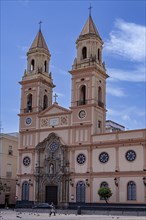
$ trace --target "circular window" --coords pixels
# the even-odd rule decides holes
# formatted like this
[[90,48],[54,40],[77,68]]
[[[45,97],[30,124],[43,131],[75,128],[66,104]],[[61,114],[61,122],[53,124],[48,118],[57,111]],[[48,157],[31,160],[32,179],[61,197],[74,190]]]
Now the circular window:
[[84,154],[79,154],[77,157],[77,162],[80,164],[84,164],[86,160],[86,158]]
[[25,158],[24,156],[23,163],[25,166],[29,166],[30,162],[30,159],[27,155]]
[[102,152],[99,156],[99,160],[101,163],[105,163],[109,160],[109,156],[108,153],[104,152]]
[[32,121],[31,117],[27,117],[25,121],[27,125],[30,125]]
[[58,143],[54,142],[52,142],[50,146],[50,150],[53,152],[57,150],[58,146]]
[[135,160],[136,159],[136,155],[135,151],[131,150],[130,150],[126,152],[125,156],[128,161],[130,161],[130,162]]
[[85,110],[81,110],[79,113],[79,118],[83,119],[84,118],[86,117],[86,113]]

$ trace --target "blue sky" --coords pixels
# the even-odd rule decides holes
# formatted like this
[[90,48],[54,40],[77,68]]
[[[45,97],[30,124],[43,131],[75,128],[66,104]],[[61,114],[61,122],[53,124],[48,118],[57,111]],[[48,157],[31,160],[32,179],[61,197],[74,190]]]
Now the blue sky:
[[76,47],[75,42],[84,26],[89,15],[89,5],[92,4],[92,18],[104,42],[103,59],[106,65],[107,73],[110,76],[107,81],[107,101],[106,105],[107,109],[107,120],[112,120],[125,126],[126,129],[140,129],[146,127],[146,74],[145,70],[146,64],[146,22],[146,1],[139,0],[115,1],[62,1],[47,1],[42,0],[38,1],[32,0],[1,0],[0,39],[0,46],[1,58],[0,62],[1,84],[1,124],[2,132],[8,133],[19,131],[19,117],[18,117],[20,105],[21,88],[18,82],[21,81],[23,74],[27,64],[26,54],[39,29],[38,21],[42,20],[42,31],[50,51],[51,55],[50,70],[52,73],[54,83],[56,87],[53,92],[59,95],[57,100],[59,104],[64,107],[69,108],[71,99],[71,77],[68,71],[72,68],[73,61],[76,56]]

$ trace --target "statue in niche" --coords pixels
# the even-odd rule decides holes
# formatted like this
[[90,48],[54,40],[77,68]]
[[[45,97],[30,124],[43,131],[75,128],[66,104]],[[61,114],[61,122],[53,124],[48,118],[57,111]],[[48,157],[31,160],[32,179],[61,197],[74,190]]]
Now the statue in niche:
[[54,166],[51,162],[49,169],[49,173],[52,174],[54,173]]

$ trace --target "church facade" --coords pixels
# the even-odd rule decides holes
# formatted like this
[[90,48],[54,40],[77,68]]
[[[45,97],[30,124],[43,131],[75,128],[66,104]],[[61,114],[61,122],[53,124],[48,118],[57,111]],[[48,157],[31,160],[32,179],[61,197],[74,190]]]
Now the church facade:
[[106,80],[108,77],[102,57],[103,42],[98,32],[90,14],[76,42],[77,54],[71,69],[69,72],[72,77],[72,90],[71,107],[67,109],[52,101],[53,87],[54,89],[53,77],[49,69],[51,56],[43,35],[40,29],[27,54],[27,67],[20,83],[21,87],[20,125],[19,154],[16,187],[16,196],[18,204],[30,204],[38,202],[42,202],[53,203],[59,206],[68,206],[70,202],[75,204],[80,203],[84,204],[89,203],[100,203],[105,202],[98,196],[97,192],[100,187],[109,187],[113,193],[110,199],[110,203],[137,203],[144,204],[146,201],[146,129],[122,131],[122,129],[117,131],[106,131]]

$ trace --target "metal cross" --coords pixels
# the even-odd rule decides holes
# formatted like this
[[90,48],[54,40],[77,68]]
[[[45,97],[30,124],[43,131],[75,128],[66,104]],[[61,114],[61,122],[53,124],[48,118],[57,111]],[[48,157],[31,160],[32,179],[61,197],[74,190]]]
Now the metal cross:
[[55,97],[55,102],[56,104],[56,100],[58,96],[55,92],[54,99]]
[[41,21],[37,24],[39,24],[39,29],[41,32],[41,27],[42,21]]
[[93,7],[92,8],[91,3],[89,9],[88,7],[89,11],[89,16],[91,16],[91,10]]

